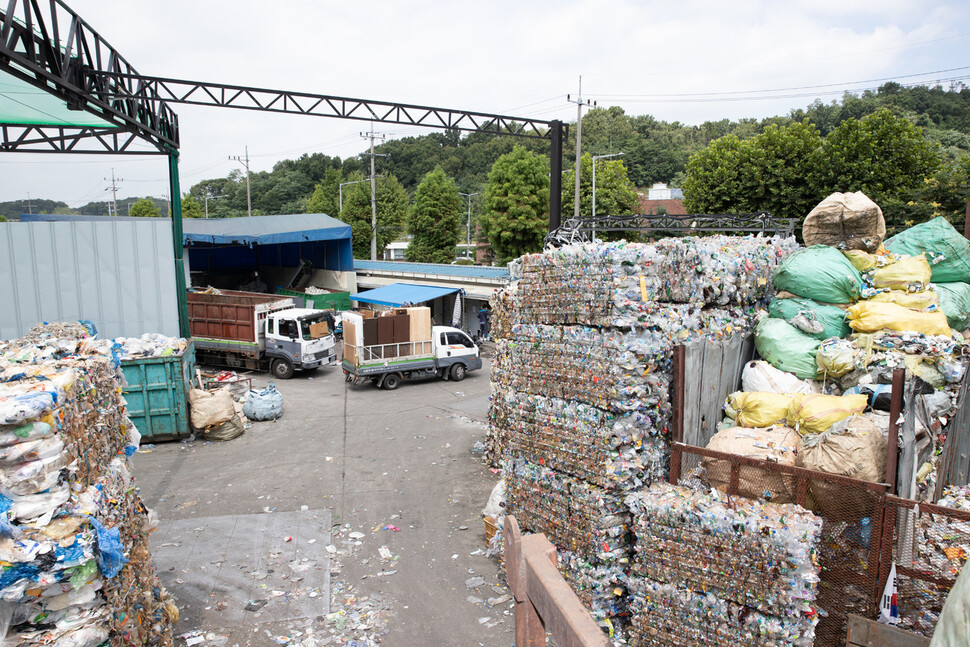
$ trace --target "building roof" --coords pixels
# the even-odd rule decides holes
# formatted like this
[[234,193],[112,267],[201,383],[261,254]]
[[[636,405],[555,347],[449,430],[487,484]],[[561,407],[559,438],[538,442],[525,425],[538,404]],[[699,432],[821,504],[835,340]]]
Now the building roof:
[[507,267],[497,267],[469,265],[401,262],[395,261],[375,261],[354,259],[354,269],[359,272],[364,271],[399,272],[414,274],[422,274],[442,276],[467,277],[493,279],[506,279],[510,276]]
[[376,304],[394,307],[398,307],[408,304],[412,305],[422,303],[459,291],[459,288],[438,287],[400,283],[396,283],[371,290],[351,295],[350,299],[358,302]]
[[345,239],[352,239],[351,226],[324,214],[293,214],[291,215],[259,216],[236,218],[212,219],[183,219],[183,233],[186,244],[208,243],[213,244],[228,244],[259,245]]
[[[189,245],[204,243],[214,244],[259,245],[349,239],[352,235],[351,226],[324,214],[294,214],[290,215],[259,216],[235,218],[213,218],[209,219],[183,218],[182,223],[184,244]],[[170,222],[170,218],[141,218],[127,217],[39,214],[22,214],[21,221],[134,221],[161,220]]]

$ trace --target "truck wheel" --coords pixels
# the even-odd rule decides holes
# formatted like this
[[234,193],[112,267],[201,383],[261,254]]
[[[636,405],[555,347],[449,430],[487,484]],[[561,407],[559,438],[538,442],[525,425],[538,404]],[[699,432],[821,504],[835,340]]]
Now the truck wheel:
[[279,379],[289,379],[293,377],[295,372],[293,365],[288,359],[277,359],[273,361],[272,368],[272,372],[275,377]]
[[464,364],[458,363],[453,365],[451,369],[450,374],[452,380],[458,382],[462,381],[466,376],[466,369]]
[[387,390],[393,390],[397,389],[401,382],[400,377],[396,374],[392,373],[385,376],[383,383],[383,388]]

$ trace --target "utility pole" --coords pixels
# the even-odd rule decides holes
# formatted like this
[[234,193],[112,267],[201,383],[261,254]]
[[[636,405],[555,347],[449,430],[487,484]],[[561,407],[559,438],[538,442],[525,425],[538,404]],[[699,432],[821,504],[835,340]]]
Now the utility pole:
[[250,181],[250,167],[248,153],[248,144],[245,148],[245,155],[242,159],[238,156],[229,156],[229,160],[240,162],[245,167],[246,171],[247,203],[247,208],[248,216],[252,217]]
[[466,257],[470,257],[470,233],[471,211],[471,199],[473,196],[480,195],[480,193],[465,193],[459,192],[459,195],[466,197],[468,202],[468,210],[466,224]]
[[[111,187],[104,190],[112,192],[111,206],[109,208],[109,217],[112,211],[114,216],[118,216],[116,200],[118,189],[117,183],[124,180],[121,178],[115,178],[114,170],[112,167],[111,183]],[[104,178],[104,181],[108,181],[108,178]]]
[[[574,217],[578,219],[580,214],[580,196],[581,136],[582,110],[584,103],[582,96],[581,74],[579,77],[579,92],[577,99],[573,100],[569,94],[566,100],[577,104],[577,120],[575,176]],[[595,107],[597,103],[586,100],[584,104],[588,107]]]
[[361,137],[370,139],[370,172],[371,194],[371,206],[372,212],[371,229],[370,260],[377,260],[377,216],[376,193],[376,184],[375,157],[378,156],[386,157],[388,155],[379,155],[374,153],[375,140],[378,139],[384,140],[384,135],[375,133],[372,126],[371,132],[365,133],[361,132]]
[[32,208],[30,194],[31,193],[27,192],[28,202],[28,214],[32,214]]

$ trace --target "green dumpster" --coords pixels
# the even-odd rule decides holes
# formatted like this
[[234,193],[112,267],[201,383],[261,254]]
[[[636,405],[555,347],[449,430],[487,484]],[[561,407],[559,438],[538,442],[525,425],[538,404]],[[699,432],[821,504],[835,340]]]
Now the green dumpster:
[[351,310],[350,292],[332,292],[320,294],[307,294],[304,290],[278,288],[276,292],[280,295],[285,296],[295,297],[297,301],[297,307],[303,307],[308,300],[311,303],[313,308],[327,310],[331,309],[339,311]]
[[195,358],[194,343],[190,342],[184,354],[177,356],[123,359],[120,366],[128,385],[122,389],[127,404],[128,416],[140,433],[144,442],[181,439],[190,436],[188,412],[187,391],[195,372]]

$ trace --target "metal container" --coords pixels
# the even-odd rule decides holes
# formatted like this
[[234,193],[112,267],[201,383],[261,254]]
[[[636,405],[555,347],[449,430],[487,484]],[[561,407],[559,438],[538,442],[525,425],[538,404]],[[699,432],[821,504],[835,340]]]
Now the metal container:
[[332,292],[321,294],[307,294],[303,289],[292,289],[278,288],[277,294],[296,298],[299,307],[303,307],[304,302],[307,306],[316,309],[344,311],[351,309],[350,292]]
[[146,442],[181,439],[190,436],[187,397],[187,392],[195,372],[195,354],[194,345],[191,341],[183,355],[178,356],[124,359],[120,364],[128,386],[122,390],[127,403],[128,415]]

